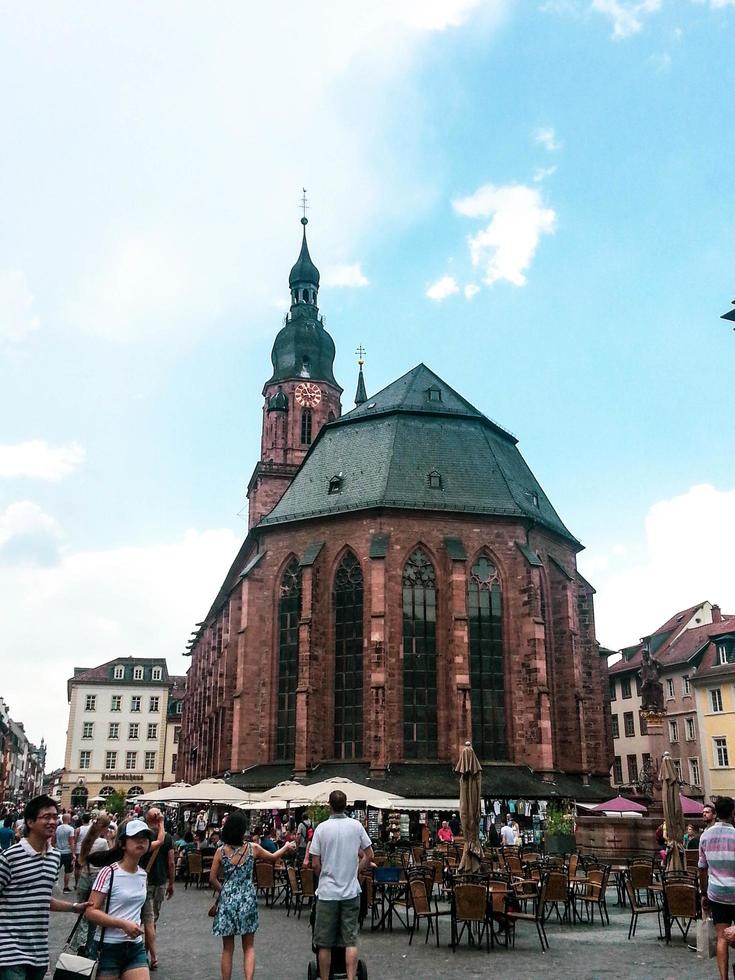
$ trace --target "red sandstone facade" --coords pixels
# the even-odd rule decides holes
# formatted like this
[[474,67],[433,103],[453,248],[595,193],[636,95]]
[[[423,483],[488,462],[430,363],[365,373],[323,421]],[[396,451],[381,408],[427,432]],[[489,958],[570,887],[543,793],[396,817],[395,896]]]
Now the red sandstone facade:
[[[613,756],[604,703],[608,694],[606,662],[594,637],[593,589],[576,570],[576,553],[580,549],[571,535],[556,534],[541,522],[492,514],[400,509],[386,506],[292,520],[289,523],[261,523],[272,512],[303,464],[309,445],[304,443],[301,416],[304,374],[283,366],[289,321],[274,345],[274,376],[264,389],[262,451],[248,488],[250,532],[192,645],[192,663],[188,675],[177,777],[189,782],[283,760],[278,750],[279,603],[284,571],[294,558],[300,563],[301,597],[295,679],[295,749],[289,761],[296,775],[304,776],[319,763],[335,759],[335,572],[348,549],[358,558],[362,576],[362,758],[378,777],[404,758],[404,675],[403,567],[419,546],[433,565],[436,577],[436,761],[454,761],[462,744],[472,735],[468,609],[469,572],[481,554],[489,558],[496,569],[502,597],[501,617],[507,751],[499,761],[528,767],[550,780],[558,770],[586,778],[607,775]],[[322,359],[322,376],[309,375],[322,393],[318,405],[312,405],[312,437],[341,414],[340,390],[330,373],[333,350],[310,348],[312,366]],[[310,344],[321,322],[314,311],[319,273],[311,266],[305,238],[301,257],[291,274],[294,324],[300,315],[314,316]],[[288,365],[302,363],[290,348]]]

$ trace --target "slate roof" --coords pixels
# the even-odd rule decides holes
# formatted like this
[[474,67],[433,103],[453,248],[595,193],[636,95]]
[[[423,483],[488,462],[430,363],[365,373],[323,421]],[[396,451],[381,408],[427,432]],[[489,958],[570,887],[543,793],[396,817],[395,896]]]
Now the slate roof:
[[[515,437],[490,420],[423,364],[419,365],[348,414],[322,428],[293,481],[275,508],[258,524],[259,528],[321,516],[382,507],[489,514],[530,519],[543,525],[581,548],[559,517],[518,450]],[[340,493],[328,493],[330,478],[342,474]],[[437,473],[441,486],[432,487],[428,476]],[[429,399],[429,388],[440,392],[441,401]]]
[[[340,776],[408,798],[453,798],[459,795],[458,777],[451,762],[393,763],[383,778],[370,777],[368,763],[327,762],[317,766],[301,781],[305,786],[335,776]],[[548,782],[527,766],[501,763],[484,765],[482,775],[482,797],[541,799],[566,798],[594,802],[608,799],[611,791],[608,777],[593,777],[587,785],[579,776],[562,773],[554,774],[553,782]],[[252,792],[265,790],[284,780],[293,779],[293,766],[287,763],[254,766],[241,773],[234,773],[229,781],[235,786]]]

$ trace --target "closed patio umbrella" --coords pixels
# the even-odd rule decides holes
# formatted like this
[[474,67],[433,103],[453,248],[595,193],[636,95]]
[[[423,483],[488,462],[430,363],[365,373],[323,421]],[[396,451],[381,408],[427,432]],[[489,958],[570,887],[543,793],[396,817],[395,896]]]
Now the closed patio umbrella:
[[479,836],[481,787],[481,776],[482,768],[470,742],[466,742],[461,752],[455,771],[460,774],[460,819],[465,840],[463,854],[458,868],[459,872],[476,872],[480,868],[482,852]]
[[666,864],[667,870],[684,870],[683,839],[685,829],[681,801],[678,775],[672,759],[669,753],[665,752],[663,756],[659,776],[662,786],[664,816],[669,843],[669,847]]

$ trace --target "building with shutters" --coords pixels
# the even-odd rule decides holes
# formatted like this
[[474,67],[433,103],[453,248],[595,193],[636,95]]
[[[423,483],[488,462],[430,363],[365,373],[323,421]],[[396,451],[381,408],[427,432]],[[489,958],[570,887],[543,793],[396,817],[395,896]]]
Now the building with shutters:
[[318,310],[319,273],[309,255],[305,218],[302,248],[289,277],[291,309],[272,346],[272,372],[263,388],[261,453],[248,485],[249,532],[205,618],[193,633],[176,777],[191,782],[228,773],[244,788],[261,789],[285,778],[309,779],[334,774],[380,781],[387,790],[413,796],[456,796],[453,768],[460,746],[470,738],[486,769],[483,784],[489,795],[601,799],[610,790],[611,739],[606,725],[607,669],[595,637],[592,586],[577,572],[576,557],[582,546],[565,526],[518,450],[517,439],[477,408],[423,363],[369,398],[361,363],[354,409],[342,413],[342,389],[333,375],[335,347]]

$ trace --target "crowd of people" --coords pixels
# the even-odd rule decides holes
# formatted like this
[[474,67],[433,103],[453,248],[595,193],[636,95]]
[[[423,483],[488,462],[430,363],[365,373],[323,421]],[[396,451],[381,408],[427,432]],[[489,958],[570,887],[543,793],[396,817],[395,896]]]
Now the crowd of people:
[[[319,968],[321,978],[329,977],[331,946],[345,945],[348,979],[355,979],[357,962],[357,913],[360,891],[357,871],[373,858],[371,843],[361,823],[345,815],[346,796],[337,790],[330,795],[330,817],[315,830],[307,816],[275,827],[258,828],[248,835],[245,816],[237,810],[224,819],[220,828],[195,819],[183,836],[174,840],[159,809],[137,807],[118,823],[109,813],[66,813],[47,795],[36,797],[27,804],[22,815],[6,813],[0,832],[0,980],[43,980],[49,965],[49,919],[51,910],[77,913],[75,953],[97,963],[97,980],[147,980],[158,967],[156,927],[163,902],[174,894],[177,864],[194,850],[213,855],[208,881],[218,897],[211,911],[213,935],[222,939],[221,977],[231,979],[236,937],[241,937],[245,980],[253,980],[258,911],[253,873],[255,860],[275,862],[287,857],[311,864],[321,877],[314,938],[320,943]],[[53,892],[61,875],[62,894],[70,893],[73,873],[77,901],[60,900]]]

